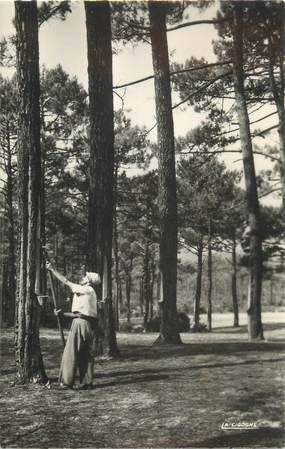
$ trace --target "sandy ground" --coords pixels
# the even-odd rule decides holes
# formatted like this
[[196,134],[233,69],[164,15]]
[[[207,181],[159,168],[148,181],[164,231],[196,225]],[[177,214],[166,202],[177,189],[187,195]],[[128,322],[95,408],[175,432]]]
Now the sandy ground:
[[76,448],[99,447],[119,448],[218,447],[244,448],[285,447],[284,416],[285,318],[284,313],[264,313],[263,318],[266,338],[264,342],[248,343],[246,332],[246,316],[241,315],[241,328],[232,329],[232,314],[214,315],[213,320],[214,329],[212,333],[182,334],[183,346],[152,346],[157,334],[118,334],[121,357],[117,359],[96,361],[95,388],[89,391],[69,390],[59,390],[56,380],[62,350],[57,330],[42,329],[41,338],[46,370],[52,381],[50,390],[40,385],[12,386],[15,375],[13,356],[13,336],[11,331],[1,331],[0,421],[1,425],[0,441],[1,447],[44,448]]

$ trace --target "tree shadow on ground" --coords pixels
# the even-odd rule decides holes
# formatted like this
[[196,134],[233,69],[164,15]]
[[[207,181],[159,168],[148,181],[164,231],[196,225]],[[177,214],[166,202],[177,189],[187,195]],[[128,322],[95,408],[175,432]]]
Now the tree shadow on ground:
[[[238,334],[247,334],[247,325],[241,325],[237,327],[229,326],[225,326],[217,327],[213,328],[213,333],[217,333]],[[269,331],[273,331],[283,329],[285,329],[285,323],[283,322],[275,323],[264,323],[263,326],[264,332]]]
[[[115,380],[103,383],[97,383],[92,386],[94,387],[89,387],[88,390],[105,388],[109,387],[139,383],[159,381],[164,381],[169,379],[172,377],[168,374],[158,374],[164,370],[138,370],[140,371],[128,372],[126,371],[122,373],[118,372],[105,374],[104,375],[100,374],[95,375],[95,380],[103,378],[110,378],[118,376],[126,376],[126,379],[120,379],[119,381]],[[57,384],[58,380],[55,376],[48,379],[53,384]],[[75,390],[77,389],[75,385]]]
[[[184,372],[188,372],[189,374],[193,371],[204,369],[210,369],[232,367],[264,363],[270,363],[285,362],[285,358],[274,358],[276,359],[256,360],[247,360],[238,362],[226,363],[201,364],[197,365],[182,367],[156,368],[150,369],[146,368],[142,369],[126,370],[102,372],[96,372],[96,363],[95,365],[95,384],[94,388],[102,388],[120,385],[125,385],[135,383],[156,381],[167,380],[171,380],[172,376],[178,377]],[[110,382],[100,384],[96,383],[99,379],[112,379],[112,377],[116,379]],[[48,378],[52,384],[58,383],[58,378],[54,376]],[[127,378],[118,380],[116,378],[121,378],[125,377]]]
[[[121,352],[120,363],[128,363],[129,361],[160,360],[171,358],[176,359],[180,357],[207,355],[236,356],[242,357],[247,354],[252,353],[269,353],[271,358],[265,359],[240,360],[228,362],[219,361],[219,363],[196,364],[192,364],[187,367],[181,367],[176,370],[175,367],[167,369],[155,370],[142,370],[141,372],[150,374],[154,373],[172,371],[195,370],[205,368],[212,368],[254,364],[259,363],[281,362],[285,359],[281,357],[277,358],[271,357],[275,353],[281,355],[285,350],[285,346],[283,342],[257,342],[251,343],[246,341],[242,342],[202,342],[178,345],[156,345],[152,346],[140,345],[122,345],[120,348]],[[59,368],[59,356],[62,351],[58,344],[57,350],[50,354],[50,348],[44,344],[43,347],[46,361],[45,365],[48,372]],[[0,372],[0,376],[12,374],[16,372],[15,366],[9,366],[6,368],[2,368]],[[95,358],[95,364],[105,368],[105,362]],[[122,370],[113,374],[114,376],[127,374]],[[134,370],[134,374],[140,372]],[[100,374],[103,378],[106,374]],[[109,377],[108,373],[105,377]]]
[[232,431],[233,433],[230,431],[222,435],[200,441],[191,442],[191,447],[209,448],[226,447],[249,447],[252,445],[258,445],[258,447],[280,447],[280,440],[285,436],[284,429],[276,428],[261,428],[257,429],[244,431]]
[[240,366],[245,365],[249,365],[259,363],[270,363],[285,362],[285,356],[284,358],[266,359],[259,359],[249,360],[227,363],[211,363],[200,365],[202,364],[196,365],[190,365],[186,367],[176,367],[153,369],[146,369],[138,370],[130,371],[132,370],[124,371],[111,371],[107,373],[97,373],[96,378],[114,377],[118,376],[131,375],[136,375],[140,374],[166,372],[175,372],[176,374],[182,371],[187,371],[191,372],[192,370],[218,368]]
[[283,342],[249,342],[246,341],[242,342],[203,342],[178,345],[166,345],[142,346],[138,345],[130,347],[121,345],[121,355],[124,360],[138,360],[143,358],[148,359],[161,359],[169,357],[178,357],[202,355],[232,355],[251,352],[267,352],[272,353],[285,351],[285,346]]

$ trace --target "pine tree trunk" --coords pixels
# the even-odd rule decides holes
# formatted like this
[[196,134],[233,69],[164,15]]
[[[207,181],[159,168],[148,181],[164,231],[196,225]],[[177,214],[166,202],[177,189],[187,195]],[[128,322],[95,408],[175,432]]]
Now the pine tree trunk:
[[243,49],[243,6],[241,2],[236,2],[234,5],[234,62],[233,69],[235,95],[239,126],[245,180],[247,205],[250,230],[249,285],[248,286],[248,334],[250,340],[263,338],[263,331],[261,317],[262,266],[262,249],[261,224],[255,170],[250,131],[249,120],[244,91]]
[[[284,97],[284,70],[283,63],[284,53],[281,55],[279,63],[280,87],[278,87],[278,83],[276,81],[274,71],[274,61],[273,57],[274,51],[272,47],[272,39],[271,35],[268,36],[269,48],[269,78],[272,92],[277,111],[278,119],[278,130],[280,149],[280,176],[281,184],[282,200],[282,204],[283,214],[285,214],[285,120]],[[284,35],[283,37],[283,47],[284,45]]]
[[169,67],[168,46],[167,41],[165,15],[165,6],[163,2],[157,2],[149,1],[149,7],[150,25],[154,76],[156,111],[157,127],[158,153],[159,187],[160,242],[160,268],[162,276],[163,292],[162,302],[160,303],[161,311],[161,321],[159,341],[178,345],[181,341],[177,325],[177,309],[176,300],[177,278],[177,209],[175,163],[174,133],[173,124]]
[[126,278],[126,294],[127,312],[127,322],[130,323],[131,321],[131,276],[129,273]]
[[[8,273],[7,264],[5,261],[4,257],[2,256],[0,260],[1,286],[1,292],[0,317],[0,323],[1,327],[5,325],[5,328],[7,325],[7,317],[9,314],[8,310],[9,308],[9,294]],[[2,221],[0,218],[0,225],[2,225]],[[2,228],[4,231],[4,226]]]
[[144,303],[143,286],[143,278],[142,276],[139,280],[139,291],[140,305],[140,309],[141,315],[143,318],[144,310]]
[[144,280],[143,288],[144,306],[144,326],[146,327],[147,323],[149,322],[150,302],[150,277],[149,262],[150,264],[149,257],[149,242],[147,238],[146,242],[144,258],[143,278]]
[[115,316],[116,330],[120,329],[119,328],[119,314],[120,310],[119,305],[119,266],[118,243],[118,237],[117,214],[117,190],[118,164],[116,163],[114,174],[114,208],[113,215],[114,213],[113,220],[113,249],[115,265],[115,286],[116,290],[115,299]]
[[12,169],[12,160],[11,141],[11,137],[9,129],[9,124],[7,124],[6,134],[7,150],[7,168],[6,172],[7,176],[6,192],[7,192],[6,198],[7,204],[8,232],[8,243],[7,280],[8,288],[6,292],[7,296],[5,300],[7,303],[7,313],[5,320],[8,326],[14,326],[15,320],[15,310],[16,278],[15,251],[15,227],[14,223],[13,200],[13,191],[14,179]]
[[235,231],[233,235],[232,248],[232,283],[231,281],[232,293],[233,308],[234,316],[234,324],[233,322],[234,327],[239,327],[239,309],[237,291],[237,272],[236,251],[236,240]]
[[[118,351],[115,330],[115,324],[112,300],[112,276],[111,272],[112,262],[113,200],[114,168],[114,129],[112,79],[112,59],[110,2],[97,2],[89,1],[85,3],[87,38],[90,117],[90,159],[89,192],[88,239],[88,247],[87,266],[92,271],[97,270],[102,275],[103,283],[106,281],[107,288],[104,311],[104,352],[110,355],[117,355]],[[102,289],[97,292],[102,299]],[[107,278],[104,282],[104,273]]]
[[150,293],[150,309],[149,314],[150,320],[152,320],[154,315],[154,294],[155,276],[155,263],[153,258],[152,257],[151,270],[151,274]]
[[212,329],[212,241],[211,228],[211,224],[209,224],[209,231],[208,252],[208,293],[207,298],[208,302],[207,317],[208,325],[208,329],[211,333]]
[[16,44],[17,52],[17,76],[19,96],[18,109],[19,113],[18,124],[18,195],[19,225],[18,238],[19,242],[17,276],[17,293],[15,339],[16,361],[19,379],[23,382],[29,381],[33,377],[46,382],[47,378],[44,369],[39,340],[39,326],[40,308],[35,293],[37,234],[37,227],[39,212],[39,200],[41,168],[40,141],[40,122],[39,99],[40,90],[39,73],[38,31],[37,10],[37,5],[35,1],[29,2],[15,2],[15,21],[17,36]]
[[197,268],[196,289],[195,295],[194,310],[194,329],[193,327],[194,332],[199,332],[200,328],[200,306],[201,298],[202,276],[202,263],[203,249],[203,245],[202,238],[198,245],[197,264]]

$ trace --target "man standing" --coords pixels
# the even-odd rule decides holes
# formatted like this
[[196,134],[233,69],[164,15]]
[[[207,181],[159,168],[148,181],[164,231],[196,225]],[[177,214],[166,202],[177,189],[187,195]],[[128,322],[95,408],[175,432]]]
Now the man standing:
[[87,272],[80,284],[76,284],[69,281],[47,262],[47,269],[61,282],[70,288],[73,294],[72,309],[72,313],[64,313],[60,310],[55,310],[55,314],[72,318],[73,320],[62,358],[59,376],[59,381],[62,388],[73,388],[77,371],[79,369],[80,389],[92,388],[94,360],[94,344],[96,328],[98,327],[97,312],[97,297],[95,292],[93,286],[101,282],[99,274],[94,272]]

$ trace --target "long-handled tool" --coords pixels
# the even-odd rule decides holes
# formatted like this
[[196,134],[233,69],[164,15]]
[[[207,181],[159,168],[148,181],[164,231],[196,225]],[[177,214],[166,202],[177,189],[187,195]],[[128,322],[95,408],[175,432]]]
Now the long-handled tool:
[[[48,274],[50,286],[52,294],[52,297],[55,310],[56,309],[58,309],[57,301],[55,291],[52,274],[48,269]],[[65,338],[61,321],[61,317],[58,315],[56,315],[58,326],[62,342],[63,346],[64,348],[65,346]],[[45,253],[45,257],[48,262],[50,261],[47,252],[46,248],[43,246],[42,248]]]

